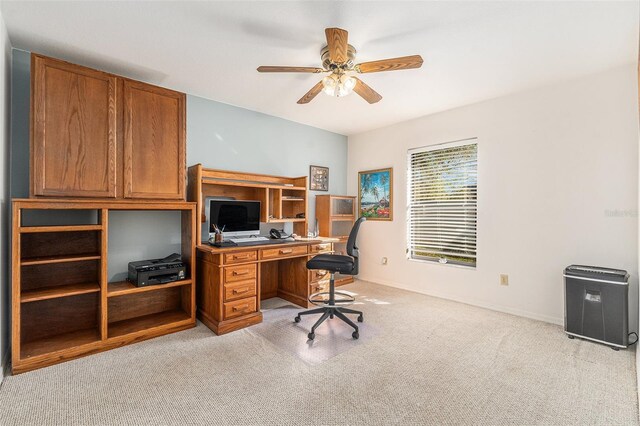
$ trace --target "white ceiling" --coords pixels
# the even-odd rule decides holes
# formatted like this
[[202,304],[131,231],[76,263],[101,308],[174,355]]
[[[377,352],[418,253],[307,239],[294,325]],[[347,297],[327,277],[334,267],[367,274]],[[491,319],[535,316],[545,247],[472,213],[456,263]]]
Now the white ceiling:
[[[635,62],[638,58],[639,2],[389,2],[181,2],[2,2],[1,8],[13,46],[129,76],[196,95],[348,135],[518,91]],[[384,97],[378,104],[370,105],[355,94],[337,99],[320,93],[309,105],[299,105],[295,102],[321,78],[313,74],[258,74],[255,69],[260,65],[320,66],[319,50],[325,45],[324,28],[335,26],[349,30],[349,41],[359,52],[356,62],[419,54],[425,61],[422,69],[370,74],[360,77]]]

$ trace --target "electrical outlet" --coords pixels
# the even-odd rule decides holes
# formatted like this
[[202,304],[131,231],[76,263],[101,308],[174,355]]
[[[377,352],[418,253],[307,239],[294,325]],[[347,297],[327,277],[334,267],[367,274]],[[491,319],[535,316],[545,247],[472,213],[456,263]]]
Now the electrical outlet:
[[382,265],[387,265],[388,261],[387,257],[382,257],[381,262]]
[[508,286],[509,284],[509,278],[508,274],[500,274],[500,285],[504,286]]

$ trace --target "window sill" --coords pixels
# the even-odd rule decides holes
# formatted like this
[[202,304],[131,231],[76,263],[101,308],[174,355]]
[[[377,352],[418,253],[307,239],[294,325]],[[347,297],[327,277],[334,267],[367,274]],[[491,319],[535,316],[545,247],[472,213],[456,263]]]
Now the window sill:
[[465,265],[450,263],[441,263],[437,261],[428,260],[420,259],[415,259],[407,256],[407,260],[413,262],[429,264],[434,265],[445,266],[464,269],[466,270],[470,270],[474,271],[477,270],[477,265],[473,266],[469,265]]

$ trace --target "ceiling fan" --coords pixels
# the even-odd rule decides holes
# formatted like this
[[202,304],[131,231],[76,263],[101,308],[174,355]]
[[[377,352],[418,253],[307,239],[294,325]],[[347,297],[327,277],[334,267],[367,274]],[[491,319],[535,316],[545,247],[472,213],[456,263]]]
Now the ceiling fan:
[[338,28],[326,28],[325,33],[328,44],[321,51],[322,68],[312,67],[272,66],[261,66],[257,68],[257,72],[290,72],[313,73],[330,73],[308,91],[297,103],[302,104],[308,103],[312,100],[322,91],[329,95],[338,97],[346,95],[354,91],[371,104],[381,101],[383,97],[353,74],[359,74],[386,71],[392,71],[406,69],[420,68],[423,62],[422,57],[417,55],[354,64],[356,49],[348,43],[348,31]]

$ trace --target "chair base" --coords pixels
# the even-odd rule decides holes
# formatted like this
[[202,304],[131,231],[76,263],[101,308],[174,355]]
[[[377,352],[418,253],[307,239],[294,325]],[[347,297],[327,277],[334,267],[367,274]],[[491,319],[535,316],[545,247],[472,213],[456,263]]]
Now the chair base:
[[308,335],[309,340],[314,340],[316,328],[329,318],[332,319],[336,317],[351,326],[354,330],[351,336],[355,339],[359,339],[359,331],[358,326],[344,314],[358,314],[357,322],[363,322],[363,312],[354,310],[343,307],[332,305],[328,305],[323,307],[300,312],[298,314],[294,319],[296,323],[300,322],[303,315],[322,314],[318,321],[313,326],[310,333]]

